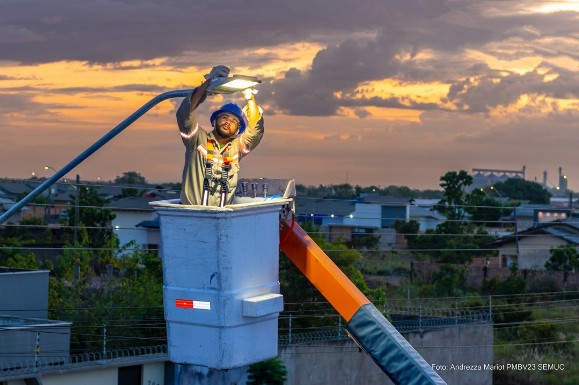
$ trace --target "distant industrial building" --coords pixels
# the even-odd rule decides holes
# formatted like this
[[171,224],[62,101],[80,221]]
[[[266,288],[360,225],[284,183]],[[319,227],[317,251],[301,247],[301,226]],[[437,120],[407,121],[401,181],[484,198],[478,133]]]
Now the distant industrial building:
[[[478,189],[489,188],[500,182],[504,182],[509,179],[514,178],[519,178],[525,180],[526,165],[525,167],[524,164],[521,170],[509,170],[497,169],[475,168],[472,169],[473,183],[468,188],[468,192]],[[549,180],[547,171],[543,171],[543,178],[542,182],[534,181],[539,183],[554,196],[566,196],[568,193],[568,181],[567,176],[563,174],[562,167],[559,167],[558,172],[558,178],[556,186]]]
[[469,190],[472,191],[476,189],[480,189],[492,186],[500,182],[504,182],[509,179],[514,178],[518,178],[525,179],[525,171],[526,167],[524,165],[521,170],[509,170],[493,169],[473,168],[472,170],[473,182],[471,186],[469,186]]

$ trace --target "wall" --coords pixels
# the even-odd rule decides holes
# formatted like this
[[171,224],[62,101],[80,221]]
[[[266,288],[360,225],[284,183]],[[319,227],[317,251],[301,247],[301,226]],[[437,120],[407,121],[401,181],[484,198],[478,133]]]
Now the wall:
[[22,317],[37,318],[46,318],[48,315],[48,292],[49,270],[26,270],[20,269],[0,268],[0,300],[0,314]]
[[118,381],[118,368],[109,368],[107,369],[95,370],[88,372],[85,371],[81,372],[69,373],[57,375],[42,376],[42,384],[45,385],[117,385]]
[[[6,367],[19,367],[22,360],[34,362],[35,358],[40,363],[44,365],[48,363],[58,363],[64,361],[69,354],[70,346],[70,333],[71,323],[54,321],[16,318],[12,321],[13,325],[7,324],[7,317],[0,317],[0,365]],[[37,345],[39,352],[35,353]]]
[[363,227],[370,227],[381,228],[381,206],[377,204],[357,203],[355,205],[355,210],[353,214],[353,218],[347,217],[344,218],[344,225],[356,227],[356,226]]
[[138,246],[145,250],[147,249],[147,244],[149,243],[147,231],[145,228],[135,226],[141,222],[152,220],[156,217],[154,211],[122,211],[115,211],[116,217],[112,222],[112,226],[116,235],[119,237],[120,244],[121,246],[134,240]]
[[[468,370],[457,366],[464,364],[492,364],[493,356],[493,332],[491,323],[474,323],[465,325],[438,328],[421,332],[406,333],[402,334],[426,361],[431,364],[448,385],[485,385],[492,384],[492,370]],[[367,354],[361,351],[351,339],[337,342],[319,342],[313,345],[296,345],[279,347],[280,357],[288,372],[286,385],[355,385],[384,384],[388,385],[392,383]],[[247,378],[244,368],[236,368],[231,370],[209,371],[205,368],[191,365],[176,365],[158,361],[143,364],[142,375],[142,385],[245,385]],[[118,370],[117,365],[105,368],[85,367],[80,370],[41,374],[42,385],[118,385]],[[25,385],[23,380],[5,380],[6,385]],[[106,361],[101,361],[100,365],[107,365]]]
[[[527,280],[527,290],[532,289],[538,285],[546,283],[553,285],[553,289],[560,290],[567,288],[579,288],[579,272],[570,272],[538,270],[519,269],[516,273]],[[454,265],[455,267],[466,270],[467,280],[467,284],[471,287],[480,289],[485,281],[495,278],[502,282],[504,280],[513,273],[507,268],[498,268],[494,262],[488,267],[486,267],[486,277],[485,274],[485,267],[478,265]],[[414,275],[425,280],[429,280],[433,272],[439,270],[439,264],[430,262],[421,262],[413,261]]]
[[142,372],[142,385],[164,385],[165,369],[165,362],[159,362],[143,365]]
[[[404,336],[429,364],[436,365],[435,369],[448,385],[485,385],[492,384],[492,373],[491,369],[483,370],[482,365],[493,363],[493,332],[491,323],[479,323],[439,329],[429,331],[404,334]],[[393,384],[367,354],[360,351],[356,344],[351,340],[334,343],[321,343],[314,346],[289,346],[280,348],[280,356],[288,371],[288,380],[285,385],[328,385],[333,384],[348,385]],[[468,370],[459,366],[461,364],[481,364],[481,370]]]
[[[530,269],[539,270],[544,269],[544,264],[550,259],[550,248],[568,244],[565,240],[548,235],[538,235],[521,237],[518,242],[518,253],[517,250],[517,244],[514,242],[510,242],[505,244],[499,248],[499,258],[502,262],[502,256],[514,256],[518,255],[517,262],[516,260],[519,269]],[[507,267],[509,266],[504,266],[501,262],[501,267]]]
[[[37,375],[41,380],[41,385],[128,385],[126,384],[119,384],[119,366],[111,365],[102,369],[93,365],[74,370],[68,370],[64,369],[55,373],[44,373]],[[166,365],[164,361],[159,361],[142,364],[141,369],[141,385],[175,385],[171,382],[165,382],[165,367]],[[0,384],[13,385],[26,385],[27,383],[23,379],[3,381],[0,376]],[[100,361],[100,365],[107,366],[107,361]],[[30,374],[27,378],[34,378],[34,374]],[[141,364],[133,362],[129,366]]]
[[392,250],[397,244],[397,235],[396,230],[389,228],[381,228],[376,231],[373,235],[380,237],[379,244],[378,246],[380,250]]

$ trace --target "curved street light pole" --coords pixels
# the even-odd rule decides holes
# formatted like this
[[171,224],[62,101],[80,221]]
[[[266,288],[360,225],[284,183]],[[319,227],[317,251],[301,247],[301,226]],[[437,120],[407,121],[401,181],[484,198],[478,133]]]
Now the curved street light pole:
[[120,133],[131,124],[153,107],[162,101],[173,98],[184,97],[190,94],[193,90],[179,90],[169,91],[156,96],[136,111],[87,149],[45,181],[27,195],[8,210],[0,216],[0,225],[8,219],[16,212],[24,207],[28,202],[36,197],[49,187],[77,166],[83,161]]

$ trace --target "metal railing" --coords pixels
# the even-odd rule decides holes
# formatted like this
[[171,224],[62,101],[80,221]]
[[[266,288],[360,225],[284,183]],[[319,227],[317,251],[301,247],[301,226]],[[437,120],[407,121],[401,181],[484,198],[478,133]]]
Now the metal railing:
[[[75,369],[92,366],[113,365],[123,361],[131,362],[152,359],[168,360],[167,345],[159,345],[136,347],[130,347],[73,354],[68,356],[49,356],[7,361],[0,361],[0,379],[35,374],[57,370]],[[392,325],[401,333],[409,333],[479,323],[491,322],[491,316],[488,312],[465,309],[449,309],[418,306],[387,305],[385,308],[392,320]],[[296,345],[307,345],[347,340],[350,338],[338,314],[327,314],[322,317],[328,319],[334,326],[322,326],[311,328],[307,331],[291,326],[291,321],[287,328],[280,328],[277,344],[281,347]],[[280,325],[291,318],[289,314],[280,316]],[[308,316],[313,319],[319,320],[321,316]]]
[[[389,315],[392,325],[401,333],[409,333],[463,325],[492,322],[492,316],[490,312],[467,309],[443,308],[436,308],[420,306],[396,305],[385,305],[385,314]],[[295,331],[290,321],[287,328],[280,329],[278,342],[280,346],[284,346],[344,340],[350,338],[346,329],[342,326],[341,317],[337,315],[326,315],[325,318],[335,318],[334,322],[335,326],[320,327],[310,331]],[[279,319],[284,319],[290,320],[289,315]]]
[[7,377],[37,374],[41,372],[58,371],[75,368],[74,369],[93,366],[98,366],[102,367],[105,364],[113,365],[123,361],[128,361],[132,362],[138,359],[142,360],[147,359],[155,359],[160,360],[167,359],[167,345],[154,345],[156,346],[134,347],[130,347],[102,352],[89,352],[64,356],[49,356],[18,360],[0,361],[0,379],[4,380]]

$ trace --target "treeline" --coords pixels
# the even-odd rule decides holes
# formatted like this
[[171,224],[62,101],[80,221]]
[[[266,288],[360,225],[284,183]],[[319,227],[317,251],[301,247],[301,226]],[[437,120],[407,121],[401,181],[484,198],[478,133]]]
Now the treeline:
[[383,187],[373,185],[369,186],[362,186],[345,183],[343,184],[334,184],[314,186],[307,186],[299,183],[296,187],[297,194],[301,196],[328,198],[352,198],[357,197],[363,194],[372,194],[395,197],[407,198],[442,199],[442,190],[432,190],[428,189],[424,190],[412,189],[405,186],[396,186],[392,185],[387,187]]

